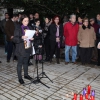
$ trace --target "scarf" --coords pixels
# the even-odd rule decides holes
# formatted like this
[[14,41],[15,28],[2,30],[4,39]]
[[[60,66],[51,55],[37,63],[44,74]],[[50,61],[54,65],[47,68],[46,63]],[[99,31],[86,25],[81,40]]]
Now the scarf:
[[90,29],[91,27],[89,24],[87,27],[84,25],[82,25],[82,27],[85,31],[86,28]]
[[25,35],[25,31],[23,30],[29,30],[29,27],[27,26],[22,25],[22,27],[21,25],[23,35]]
[[[60,38],[59,33],[59,26],[57,26],[57,30],[56,35],[57,38]],[[56,42],[58,43],[58,48],[60,48],[60,42]]]

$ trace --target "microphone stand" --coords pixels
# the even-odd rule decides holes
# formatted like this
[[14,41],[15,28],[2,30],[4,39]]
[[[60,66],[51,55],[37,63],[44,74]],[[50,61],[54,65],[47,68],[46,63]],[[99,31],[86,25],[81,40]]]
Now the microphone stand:
[[[41,81],[41,79],[45,78],[49,79],[53,84],[53,81],[48,77],[44,71],[44,67],[43,56],[43,52],[42,54],[42,71],[39,75],[39,72],[38,61],[37,56],[40,54],[36,54],[36,65],[37,71],[37,75],[33,80],[32,79],[30,83],[26,84],[23,85],[28,85],[33,83],[36,84],[40,83],[48,88],[50,88],[50,87],[46,85],[46,84]],[[44,44],[44,38],[42,34],[42,44]],[[42,46],[42,48],[43,48],[43,47]]]

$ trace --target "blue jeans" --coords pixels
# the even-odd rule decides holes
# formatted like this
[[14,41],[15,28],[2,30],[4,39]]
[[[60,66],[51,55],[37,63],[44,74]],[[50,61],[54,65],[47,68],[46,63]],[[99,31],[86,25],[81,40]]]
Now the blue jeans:
[[76,61],[77,51],[77,46],[71,46],[65,45],[65,62],[70,62],[69,56],[70,50],[71,48],[72,50],[72,62],[75,62]]

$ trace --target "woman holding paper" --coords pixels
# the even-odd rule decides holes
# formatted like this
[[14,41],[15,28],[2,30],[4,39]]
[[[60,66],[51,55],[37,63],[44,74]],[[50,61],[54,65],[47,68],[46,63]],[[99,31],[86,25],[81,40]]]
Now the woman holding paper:
[[96,35],[95,30],[94,32],[94,28],[89,25],[89,21],[88,18],[84,18],[83,20],[83,24],[81,28],[79,30],[78,35],[78,39],[80,46],[80,54],[82,65],[87,64],[85,63],[90,63],[92,54],[92,50],[95,45]]
[[[27,47],[29,48],[25,47],[27,46],[26,42],[27,43],[26,39],[27,40],[27,38],[29,37],[25,36],[25,32],[26,30],[30,30],[31,29],[28,25],[29,21],[29,19],[26,15],[22,15],[24,16],[21,18],[22,25],[18,27],[15,29],[13,41],[16,45],[15,55],[17,56],[18,60],[17,67],[17,71],[19,82],[20,84],[24,84],[24,80],[22,78],[22,67],[23,65],[24,73],[24,78],[29,80],[33,80],[32,79],[28,74],[28,62],[31,52],[31,47]],[[29,40],[28,41],[29,43],[29,41],[32,42],[30,40],[33,40],[33,38]]]

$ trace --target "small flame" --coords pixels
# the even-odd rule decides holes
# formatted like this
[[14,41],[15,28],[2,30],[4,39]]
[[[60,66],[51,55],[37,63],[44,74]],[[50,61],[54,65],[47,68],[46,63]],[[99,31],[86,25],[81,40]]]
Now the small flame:
[[71,92],[71,95],[74,95],[74,92]]
[[67,99],[69,96],[67,93],[66,95]]

